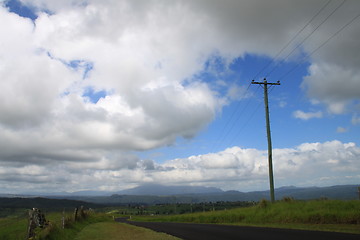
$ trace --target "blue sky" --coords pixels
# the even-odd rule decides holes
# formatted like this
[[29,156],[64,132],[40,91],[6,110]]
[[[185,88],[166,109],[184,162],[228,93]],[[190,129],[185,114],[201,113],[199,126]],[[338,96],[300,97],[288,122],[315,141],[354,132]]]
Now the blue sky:
[[7,1],[2,0],[1,2],[5,2],[5,6],[8,7],[9,11],[17,14],[22,17],[28,18],[34,20],[37,18],[37,15],[33,8],[30,7],[23,4],[19,1],[15,0]]
[[3,95],[0,100],[0,161],[4,164],[0,169],[0,192],[18,193],[30,188],[36,191],[119,190],[147,183],[161,183],[171,185],[199,185],[246,191],[267,189],[267,146],[262,87],[251,84],[251,80],[261,81],[266,77],[269,82],[281,81],[281,85],[270,87],[269,94],[271,126],[274,152],[275,185],[318,186],[360,183],[360,157],[359,137],[360,129],[360,91],[359,66],[360,6],[357,1],[303,1],[295,3],[280,0],[268,1],[176,1],[172,3],[165,1],[83,1],[76,3],[72,1],[39,0],[35,1],[5,0],[0,3],[0,21],[8,23],[0,32],[0,73]]
[[[250,85],[253,78],[262,68],[267,66],[271,59],[257,56],[245,56],[234,61],[230,67],[231,72],[223,80],[227,82],[238,82],[248,89],[246,93],[254,95],[244,100],[232,102],[223,108],[221,113],[195,138],[190,140],[179,139],[174,145],[145,152],[142,156],[151,158],[158,155],[157,159],[162,160],[177,158],[184,158],[188,156],[220,151],[227,147],[236,146],[247,148],[267,149],[267,141],[265,125],[265,117],[263,97],[263,88],[256,85]],[[301,86],[303,76],[307,75],[308,62],[298,66],[294,72],[281,81],[281,85],[270,88],[270,105],[273,148],[281,148],[294,147],[305,142],[323,142],[331,139],[346,142],[354,142],[360,144],[357,136],[360,127],[351,125],[351,114],[343,114],[337,115],[327,114],[322,105],[316,106],[312,105]],[[278,67],[273,77],[268,78],[268,82],[275,82],[295,66],[296,62],[290,62]],[[323,117],[306,120],[296,118],[293,113],[298,110],[302,110],[306,112],[323,112]],[[346,132],[338,132],[338,127],[346,128]],[[205,72],[204,78],[210,77]],[[257,81],[263,81],[260,77]]]

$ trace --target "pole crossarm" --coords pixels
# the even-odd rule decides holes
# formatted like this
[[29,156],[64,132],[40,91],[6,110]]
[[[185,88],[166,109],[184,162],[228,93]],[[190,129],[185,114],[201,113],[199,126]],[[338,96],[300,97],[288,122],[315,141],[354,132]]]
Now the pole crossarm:
[[267,137],[268,143],[268,156],[269,172],[270,192],[271,202],[275,202],[274,183],[273,171],[272,156],[272,144],[271,140],[270,121],[269,113],[268,100],[268,85],[280,85],[280,82],[278,81],[275,83],[268,83],[265,78],[263,82],[256,82],[252,79],[252,84],[258,84],[263,85],[264,91],[265,114],[266,120]]
[[266,80],[265,78],[263,82],[255,82],[255,80],[252,80],[252,84],[268,85],[281,85],[280,82],[280,81],[275,82],[277,83],[270,83],[266,81]]

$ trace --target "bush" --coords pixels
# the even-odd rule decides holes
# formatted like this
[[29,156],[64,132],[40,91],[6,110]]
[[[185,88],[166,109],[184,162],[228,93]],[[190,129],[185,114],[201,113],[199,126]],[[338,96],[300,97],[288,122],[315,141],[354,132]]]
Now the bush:
[[294,200],[294,198],[292,197],[284,196],[282,199],[283,202],[293,202]]
[[269,202],[265,199],[263,199],[259,202],[258,207],[261,208],[267,208],[269,204]]

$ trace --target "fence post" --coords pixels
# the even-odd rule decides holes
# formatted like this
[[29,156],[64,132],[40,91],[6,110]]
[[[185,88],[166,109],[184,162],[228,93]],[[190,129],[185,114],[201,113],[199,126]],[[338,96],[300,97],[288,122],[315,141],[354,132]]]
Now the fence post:
[[27,239],[29,239],[35,237],[35,233],[34,230],[36,227],[36,225],[34,219],[34,210],[29,210],[29,221],[27,235]]
[[77,221],[78,208],[75,208],[74,215],[74,221]]
[[65,226],[65,209],[64,207],[62,214],[62,227],[64,230]]
[[35,235],[35,231],[34,231],[36,228],[37,227],[43,228],[47,226],[47,224],[45,216],[39,209],[35,208],[31,209],[33,210],[29,210],[29,221],[27,233],[27,239],[33,239],[31,238],[36,237]]
[[82,205],[80,208],[80,217],[83,218],[85,217],[84,207]]

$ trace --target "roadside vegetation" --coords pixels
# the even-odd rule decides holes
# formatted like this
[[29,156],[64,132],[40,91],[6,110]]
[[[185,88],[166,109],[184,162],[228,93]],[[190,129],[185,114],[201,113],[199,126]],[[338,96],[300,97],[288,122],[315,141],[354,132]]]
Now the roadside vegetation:
[[[58,210],[54,212],[49,210],[44,211],[46,218],[49,223],[45,229],[36,228],[36,239],[52,240],[117,239],[156,239],[173,240],[177,238],[164,234],[156,233],[152,231],[125,224],[114,222],[114,217],[131,217],[131,220],[138,221],[179,222],[221,224],[226,224],[288,228],[344,232],[360,234],[360,201],[323,200],[300,201],[289,198],[284,199],[273,203],[263,200],[257,203],[251,202],[236,203],[224,202],[188,204],[161,204],[150,206],[145,206],[140,204],[115,207],[100,208],[96,211],[89,211],[86,216],[74,221],[74,213],[72,208],[65,208],[69,211],[64,214]],[[27,234],[28,218],[28,210],[23,208],[3,209],[0,219],[0,240],[24,240]],[[64,230],[62,223],[63,215],[66,223]]]
[[[77,221],[72,221],[72,212],[65,213],[66,223],[65,228],[62,227],[62,222],[63,212],[53,212],[46,215],[47,220],[49,223],[47,227],[43,229],[36,228],[36,236],[34,240],[101,240],[106,239],[119,240],[178,240],[178,238],[163,233],[159,233],[143,228],[133,226],[126,224],[114,222],[112,215],[104,213],[91,213]],[[20,216],[9,216],[5,218],[0,218],[0,240],[22,240],[26,239],[28,222],[26,212],[28,211],[24,209]]]
[[222,210],[228,210],[241,207],[245,207],[252,206],[256,205],[256,202],[250,201],[236,201],[232,202],[219,201],[215,202],[187,203],[165,203],[151,205],[139,204],[129,204],[125,206],[120,206],[115,208],[108,208],[111,209],[115,209],[111,212],[118,214],[123,215],[169,215],[190,213],[201,212],[215,211]]
[[133,220],[145,221],[180,222],[197,223],[230,224],[260,226],[305,229],[335,231],[355,233],[360,234],[360,201],[321,200],[305,201],[297,201],[290,198],[284,198],[283,200],[272,204],[265,200],[260,201],[256,206],[228,210],[207,212],[188,214],[164,216],[141,217],[139,216],[133,217]]
[[0,218],[0,240],[24,240],[26,235],[27,226],[28,222],[26,217],[25,219],[25,216],[21,217],[14,217]]
[[[65,229],[62,228],[62,222],[63,212],[46,212],[46,220],[48,221],[48,225],[42,229],[38,228],[35,230],[36,234],[36,239],[57,239],[62,240],[73,239],[74,236],[86,226],[93,223],[104,221],[109,221],[113,219],[104,214],[89,214],[88,217],[82,219],[76,222],[72,220],[73,212],[68,212],[64,215],[66,222]],[[28,227],[29,220],[28,219],[28,209],[17,210],[18,215],[10,215],[6,217],[0,218],[0,240],[22,240],[26,239]]]

